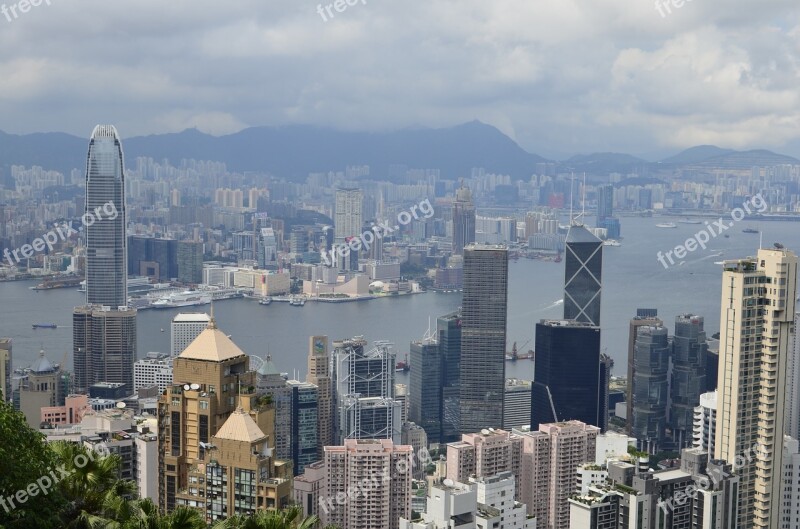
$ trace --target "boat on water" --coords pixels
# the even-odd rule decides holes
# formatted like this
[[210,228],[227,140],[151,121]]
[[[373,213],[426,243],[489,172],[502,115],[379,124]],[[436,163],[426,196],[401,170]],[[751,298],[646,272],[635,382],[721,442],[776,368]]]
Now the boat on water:
[[700,220],[685,218],[687,219],[681,220],[678,222],[682,224],[686,224],[697,225],[702,224],[702,221]]
[[404,361],[400,361],[396,363],[395,371],[398,372],[408,372],[410,369],[410,365],[408,361],[408,355],[406,355]]
[[51,323],[36,323],[38,324],[33,324],[32,327],[34,329],[56,329],[58,325]]
[[258,302],[261,305],[270,305],[272,302],[272,298],[268,296],[260,299]]
[[604,246],[612,246],[616,247],[621,246],[621,243],[619,241],[611,239],[604,241]]
[[289,304],[292,306],[297,306],[301,307],[305,305],[305,298],[304,298],[298,296],[294,297],[293,297],[289,300]]
[[158,299],[151,304],[151,308],[178,308],[183,307],[205,305],[210,304],[212,300],[212,296],[208,293],[193,291],[186,291],[184,292],[172,293]]
[[667,223],[660,223],[656,224],[656,227],[661,228],[677,228],[677,226],[675,223],[669,222],[665,222]]
[[744,233],[753,234],[757,234],[761,232],[757,229],[753,228],[746,228],[741,231]]

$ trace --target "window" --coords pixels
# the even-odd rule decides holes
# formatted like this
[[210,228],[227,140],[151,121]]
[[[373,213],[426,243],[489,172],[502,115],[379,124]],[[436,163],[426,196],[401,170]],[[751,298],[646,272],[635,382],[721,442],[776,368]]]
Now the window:
[[209,407],[209,402],[206,400],[203,400],[199,401],[199,408],[202,410],[207,410]]

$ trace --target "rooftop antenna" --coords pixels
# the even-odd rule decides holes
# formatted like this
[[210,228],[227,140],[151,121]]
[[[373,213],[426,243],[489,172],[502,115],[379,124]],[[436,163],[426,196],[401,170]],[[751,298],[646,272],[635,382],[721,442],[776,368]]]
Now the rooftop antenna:
[[428,327],[424,335],[423,336],[423,342],[428,342],[433,341],[435,334],[436,333],[431,330],[431,316],[429,315]]
[[210,304],[210,317],[208,325],[208,328],[212,329],[216,329],[216,322],[214,316],[214,310],[213,299]]
[[586,174],[584,171],[583,175],[583,179],[582,198],[581,197],[582,203],[582,209],[581,214],[577,217],[583,220],[583,218],[585,215],[585,205],[586,183]]
[[759,228],[759,250],[762,249],[763,249],[763,230],[762,232]]
[[574,171],[571,175],[570,196],[570,212],[569,216],[570,220],[570,225],[573,225],[575,220],[573,216],[573,198],[574,176]]

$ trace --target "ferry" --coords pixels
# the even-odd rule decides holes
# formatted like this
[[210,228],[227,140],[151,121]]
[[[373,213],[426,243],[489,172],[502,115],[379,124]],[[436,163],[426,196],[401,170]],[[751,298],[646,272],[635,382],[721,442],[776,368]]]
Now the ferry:
[[289,300],[289,304],[292,306],[297,306],[301,307],[304,306],[306,301],[304,297],[294,296]]
[[688,219],[681,220],[678,222],[682,224],[686,224],[697,225],[702,224],[702,221],[698,220]]
[[405,361],[400,361],[396,363],[395,371],[398,372],[408,372],[410,369],[410,365],[408,361],[408,355],[405,356]]
[[151,308],[176,308],[194,306],[206,305],[211,303],[212,297],[210,294],[196,291],[184,291],[186,292],[173,293],[158,299],[151,304]]
[[38,324],[33,324],[32,327],[34,329],[56,329],[58,325],[51,323],[36,323]]
[[757,229],[751,228],[746,228],[742,230],[743,233],[752,234],[757,234],[761,232]]
[[665,222],[667,223],[662,223],[656,224],[656,227],[661,228],[675,228],[678,226],[674,223],[670,222]]
[[261,305],[270,305],[272,302],[272,298],[268,296],[260,299],[258,302]]
[[617,247],[621,246],[621,243],[619,241],[611,239],[604,241],[604,246],[612,246]]

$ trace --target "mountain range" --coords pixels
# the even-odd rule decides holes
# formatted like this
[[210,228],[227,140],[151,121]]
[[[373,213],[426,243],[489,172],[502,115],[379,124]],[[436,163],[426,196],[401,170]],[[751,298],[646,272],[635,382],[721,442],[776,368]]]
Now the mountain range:
[[[765,150],[737,151],[710,146],[692,147],[663,160],[649,161],[625,153],[598,153],[574,156],[564,161],[554,161],[526,151],[513,140],[492,126],[476,121],[447,128],[419,128],[385,132],[354,132],[304,125],[248,128],[236,133],[217,137],[190,128],[183,132],[123,138],[126,163],[131,164],[136,157],[145,156],[160,160],[167,158],[176,166],[184,158],[225,162],[229,170],[238,172],[251,171],[267,172],[295,181],[303,181],[309,173],[343,169],[347,166],[369,165],[373,176],[385,178],[391,165],[404,165],[410,168],[439,168],[443,178],[452,179],[469,176],[472,168],[483,167],[489,172],[511,175],[515,179],[527,179],[537,171],[537,163],[554,162],[560,171],[586,172],[591,175],[602,175],[684,167],[699,169],[749,169],[755,165],[800,164],[800,160]],[[83,170],[88,139],[62,133],[8,134],[0,131],[0,167],[37,165],[66,173],[75,168]]]

